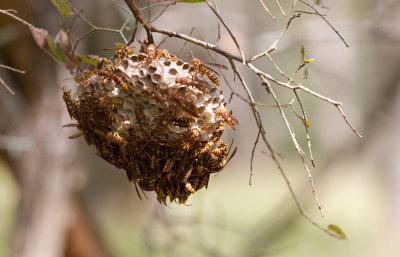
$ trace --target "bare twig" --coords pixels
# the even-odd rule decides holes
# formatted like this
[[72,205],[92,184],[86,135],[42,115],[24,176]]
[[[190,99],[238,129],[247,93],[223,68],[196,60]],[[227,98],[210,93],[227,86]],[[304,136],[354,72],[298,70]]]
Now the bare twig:
[[[188,41],[184,41],[183,45],[182,46],[178,52],[178,55],[181,54],[181,53],[185,47],[187,45]],[[189,34],[189,38],[191,36],[194,30],[194,28],[193,26]]]
[[348,125],[353,131],[353,132],[359,136],[359,138],[362,138],[362,136],[351,124],[348,120],[344,112],[341,107],[341,104],[337,104],[335,105],[337,109],[338,109],[342,116],[345,121]]
[[276,18],[269,10],[262,0],[259,0],[263,7],[266,12],[270,15],[273,20],[276,20]]
[[261,130],[259,129],[256,140],[255,141],[251,154],[250,168],[249,185],[251,185],[252,178],[253,174],[253,165],[254,155],[256,148],[257,145],[259,141],[260,133],[261,135]]
[[[231,92],[234,92],[234,89],[233,88],[229,82],[229,81],[225,75],[223,70],[219,67],[217,67],[219,73],[222,77],[226,85],[227,85]],[[210,51],[206,50],[208,51],[206,51],[211,60],[215,63],[217,63],[216,59],[210,54]],[[237,94],[238,96],[240,95],[238,94]]]
[[304,3],[306,5],[310,8],[314,10],[314,12],[324,20],[331,28],[339,37],[342,40],[346,47],[349,47],[348,43],[346,42],[344,38],[334,26],[319,12],[316,8],[305,1],[304,0],[300,0],[300,2]]
[[265,86],[268,87],[268,93],[269,91],[274,100],[277,105],[281,115],[288,129],[290,135],[297,151],[298,152],[301,159],[308,175],[313,195],[322,216],[324,216],[322,212],[322,209],[317,196],[315,192],[315,187],[312,178],[311,173],[306,164],[304,158],[305,154],[301,147],[296,138],[295,133],[291,125],[287,119],[285,113],[281,107],[281,105],[278,99],[269,83],[267,79],[260,76]]
[[309,150],[310,160],[314,168],[315,166],[315,164],[312,152],[311,144],[311,140],[309,135],[309,131],[308,130],[309,124],[305,110],[296,90],[293,91],[300,106],[302,113],[303,117],[300,117],[300,119],[302,119],[304,127],[305,127],[306,134],[308,147]]
[[[14,68],[6,65],[0,64],[0,68],[8,69],[9,70],[20,73],[25,74],[25,71]],[[15,95],[15,93],[7,84],[1,77],[0,79],[0,83],[8,90],[10,94]]]
[[10,94],[15,95],[15,93],[6,83],[1,77],[0,79],[0,83],[8,90]]
[[22,23],[31,28],[33,28],[35,27],[31,24],[22,19],[12,13],[16,13],[15,14],[18,12],[12,9],[6,9],[4,10],[0,9],[0,13],[2,13],[9,16]]
[[221,17],[216,9],[210,4],[209,0],[206,0],[206,2],[209,7],[214,13],[224,26],[226,30],[227,30],[239,51],[243,61],[243,64],[245,64],[245,59],[244,54],[240,47],[238,42],[233,34],[229,28]]
[[[287,185],[291,195],[300,213],[311,223],[331,235],[332,232],[322,227],[305,214],[277,157],[278,155],[274,150],[267,138],[265,129],[257,106],[272,107],[278,108],[281,116],[288,130],[294,145],[301,159],[308,176],[314,198],[320,211],[321,207],[315,192],[315,187],[311,176],[311,172],[307,166],[305,157],[306,155],[298,142],[294,131],[283,109],[290,106],[298,117],[302,119],[305,127],[310,158],[312,165],[315,166],[311,148],[311,141],[308,130],[308,122],[307,115],[298,93],[299,90],[335,106],[339,111],[347,124],[360,138],[361,136],[350,124],[341,107],[342,103],[329,98],[318,93],[302,85],[302,79],[298,82],[297,76],[301,70],[305,67],[305,62],[299,66],[291,77],[289,76],[281,69],[270,55],[275,49],[288,30],[289,27],[294,19],[300,17],[300,13],[311,14],[318,15],[331,27],[347,46],[346,42],[336,29],[325,19],[323,14],[319,13],[316,9],[304,0],[299,0],[310,8],[315,12],[297,11],[294,10],[296,0],[294,1],[291,16],[287,21],[285,26],[277,38],[268,49],[248,59],[245,58],[244,54],[235,37],[222,18],[214,0],[206,0],[206,3],[218,19],[218,36],[216,44],[211,44],[203,40],[200,40],[191,36],[193,30],[187,35],[157,27],[150,25],[154,20],[161,16],[169,6],[177,2],[162,5],[166,7],[152,20],[149,12],[149,21],[147,21],[139,11],[146,9],[150,12],[150,8],[162,4],[152,5],[148,5],[144,8],[138,9],[133,0],[125,0],[125,2],[136,19],[135,26],[132,36],[129,42],[125,38],[123,31],[130,20],[131,16],[125,21],[120,29],[101,28],[94,25],[79,12],[67,1],[74,13],[74,19],[71,25],[70,34],[74,22],[78,17],[88,24],[91,29],[75,41],[74,51],[80,41],[88,36],[95,31],[105,31],[119,33],[126,43],[131,44],[134,40],[140,23],[146,31],[149,43],[154,43],[152,32],[160,33],[172,37],[180,38],[185,41],[181,51],[185,46],[189,42],[200,46],[207,50],[211,50],[225,57],[230,63],[236,77],[237,74],[243,88],[247,94],[246,98],[237,93],[223,74],[223,78],[231,91],[231,97],[236,96],[243,101],[250,105],[255,120],[258,128],[258,133],[252,151],[250,165],[250,177],[249,182],[250,186],[253,173],[253,161],[255,153],[260,137],[269,150],[271,156]],[[235,65],[234,60],[240,62],[246,67],[256,74],[261,79],[262,84],[274,100],[275,104],[265,104],[255,102],[251,92],[239,70]],[[229,52],[221,48],[216,45],[220,38],[220,22],[225,27],[235,44],[241,56]],[[283,82],[258,69],[252,62],[264,56],[273,64],[275,68],[288,82]],[[272,83],[292,91],[295,97],[290,103],[285,104],[281,104],[270,83]],[[8,10],[0,10],[0,12],[4,13],[30,26],[30,24],[22,21]],[[302,115],[298,115],[293,105],[295,98],[300,106]],[[275,1],[281,12],[285,17],[286,14],[280,5],[279,0]],[[260,1],[266,11],[275,19],[262,0]],[[149,0],[146,2],[165,2],[161,0]]]
[[[220,24],[221,23],[217,22],[217,39],[215,43],[216,44],[218,44],[219,40],[220,42],[221,36],[221,31]],[[217,11],[218,15],[220,13],[217,5],[215,0],[212,0],[214,6],[216,11]]]
[[135,22],[134,29],[132,33],[131,39],[129,41],[127,45],[129,45],[133,43],[136,37],[136,34],[139,26],[139,22],[136,18]]
[[[295,75],[286,83],[280,82],[268,74],[261,71],[254,66],[250,62],[267,54],[273,51],[287,30],[292,20],[297,17],[300,17],[300,13],[289,18],[285,28],[278,37],[278,38],[268,50],[252,58],[247,62],[242,55],[241,57],[232,54],[216,46],[198,39],[173,31],[157,28],[153,26],[149,26],[149,31],[165,34],[169,36],[177,37],[201,46],[206,49],[210,49],[228,58],[235,73],[239,78],[248,96],[250,105],[257,124],[261,132],[261,136],[271,152],[273,151],[265,136],[265,132],[260,115],[253,98],[242,76],[235,66],[232,60],[236,60],[242,62],[260,77],[263,81],[269,85],[267,81],[271,81],[279,85],[287,88],[293,90],[299,89],[308,93],[316,97],[335,105],[340,106],[342,103],[333,100],[315,92],[301,85],[292,85]],[[310,179],[310,183],[312,187],[313,193],[319,209],[321,210],[321,208],[315,193],[313,182],[311,178],[311,174],[306,164],[305,165],[304,153],[297,141],[293,130],[290,124],[287,120],[279,102],[275,94],[274,98],[283,118],[291,136],[296,148],[300,155],[304,166]],[[224,25],[222,19],[208,1],[207,3]],[[299,67],[295,73],[296,74],[303,67]],[[282,167],[277,162],[278,168]],[[302,215],[304,215],[303,211],[301,210]],[[271,86],[267,86],[270,90]],[[288,76],[284,77],[288,79]],[[272,156],[276,156],[273,153]],[[273,159],[277,161],[274,157]],[[281,172],[283,172],[282,168]]]
[[[95,25],[89,20],[86,17],[82,15],[82,11],[80,11],[76,10],[68,0],[65,0],[67,4],[71,9],[73,11],[74,15],[78,17],[85,22],[91,27],[91,29],[83,35],[77,38],[72,49],[71,53],[74,54],[80,41],[86,38],[91,34],[96,31],[102,31],[116,33],[120,35],[126,45],[128,42],[123,32],[124,29],[126,25],[131,17],[131,15],[129,15],[129,16],[120,29],[113,29],[109,28],[99,27]],[[72,25],[75,21],[74,19],[71,24],[70,34],[72,29]]]
[[248,96],[252,110],[254,116],[258,127],[259,127],[263,135],[265,132],[265,130],[263,126],[261,116],[259,112],[257,107],[256,107],[254,99],[247,85],[247,84],[239,71],[236,67],[232,59],[229,59],[229,61],[231,65],[232,68],[237,75],[244,89]]
[[161,17],[164,13],[170,6],[175,4],[175,2],[173,3],[162,6],[164,7],[157,16],[152,19],[151,20],[149,15],[149,21],[148,23],[150,24],[157,20],[160,16]]
[[[309,222],[318,227],[329,234],[330,231],[322,227],[313,220],[306,215],[301,207],[299,202],[293,190],[287,177],[276,156],[275,152],[268,141],[265,136],[265,132],[258,110],[255,105],[253,98],[242,76],[235,66],[232,60],[230,60],[231,65],[237,75],[249,97],[254,116],[255,116],[257,124],[259,128],[259,133],[262,137],[264,142],[268,148],[271,154],[272,159],[273,159],[286,182],[290,192],[300,212]],[[271,93],[280,111],[283,118],[289,129],[289,131],[292,137],[292,141],[294,142],[302,160],[304,166],[307,172],[312,189],[313,195],[322,216],[324,216],[322,212],[321,206],[316,195],[313,182],[310,171],[305,163],[304,156],[303,158],[304,153],[301,149],[295,138],[293,130],[287,120],[279,102],[274,92],[266,79],[260,76],[268,86]],[[257,139],[258,142],[258,136]]]
[[286,17],[287,16],[283,9],[282,8],[278,0],[275,0],[276,3],[280,10],[282,14],[282,15]]
[[0,68],[8,69],[9,70],[20,73],[25,74],[25,71],[23,70],[18,69],[2,64],[0,64]]
[[126,8],[120,5],[116,5],[123,10],[128,13],[128,16],[122,25],[119,30],[119,33],[124,41],[125,44],[128,45],[129,45],[129,43],[124,34],[124,30],[128,24],[132,16],[132,13]]
[[[279,106],[275,104],[267,104],[255,102],[256,105],[266,107],[273,107],[277,108]],[[295,98],[293,98],[290,102],[285,104],[281,104],[282,109],[283,108],[287,108],[289,106],[293,106],[293,105]]]
[[257,59],[262,57],[270,53],[276,49],[277,45],[283,37],[287,31],[291,23],[295,18],[299,18],[300,16],[300,14],[296,15],[294,15],[290,17],[285,27],[277,38],[271,46],[265,51],[256,55],[249,59],[248,63],[252,62]]
[[318,15],[318,14],[314,12],[304,11],[295,11],[295,13],[302,13],[311,15],[324,16],[328,16],[324,14],[322,14]]
[[153,44],[154,42],[151,32],[152,32],[151,26],[147,23],[145,19],[137,8],[133,1],[131,0],[125,0],[125,2],[128,6],[138,21],[142,24],[145,29],[147,33],[147,38],[150,44]]

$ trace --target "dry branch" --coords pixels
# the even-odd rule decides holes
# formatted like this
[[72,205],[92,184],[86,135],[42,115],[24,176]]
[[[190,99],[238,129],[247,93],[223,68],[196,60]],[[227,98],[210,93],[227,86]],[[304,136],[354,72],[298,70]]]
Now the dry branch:
[[[180,33],[151,25],[152,21],[161,16],[169,6],[176,3],[176,1],[166,5],[159,15],[152,20],[147,21],[136,6],[133,0],[124,0],[135,18],[135,25],[133,33],[129,42],[125,37],[123,31],[130,20],[131,16],[124,22],[120,29],[116,29],[104,28],[96,26],[86,18],[67,1],[74,14],[74,18],[67,33],[72,35],[72,26],[76,19],[79,18],[88,24],[91,28],[88,32],[76,39],[73,52],[81,41],[95,31],[103,31],[117,33],[121,36],[125,43],[129,44],[133,42],[136,36],[136,33],[140,25],[145,29],[149,43],[154,43],[153,37],[152,33],[158,33],[184,40],[184,46],[189,42],[200,46],[207,50],[211,50],[227,59],[247,95],[247,99],[235,92],[234,88],[227,83],[231,91],[231,98],[235,96],[249,104],[258,128],[258,134],[253,147],[250,164],[250,185],[253,172],[253,162],[255,150],[261,135],[261,139],[269,150],[272,158],[285,181],[300,213],[311,223],[331,235],[330,231],[322,227],[305,214],[277,157],[277,154],[271,145],[267,138],[262,118],[257,107],[258,106],[272,106],[278,108],[280,114],[283,120],[295,147],[301,159],[309,179],[312,191],[319,210],[322,210],[315,192],[314,186],[310,170],[305,162],[311,161],[312,165],[315,166],[311,148],[311,140],[308,129],[308,119],[298,91],[302,91],[309,95],[333,105],[338,109],[343,119],[354,132],[356,134],[361,137],[357,130],[351,125],[342,109],[342,103],[320,94],[306,87],[302,83],[302,79],[296,83],[296,77],[306,64],[302,63],[295,71],[293,75],[289,76],[281,69],[270,55],[277,48],[279,43],[287,32],[294,19],[300,17],[301,13],[311,14],[311,12],[301,11],[294,10],[296,6],[295,1],[292,8],[292,12],[286,23],[284,28],[273,43],[264,51],[248,59],[246,59],[238,41],[229,28],[223,18],[214,1],[213,6],[209,0],[205,1],[208,6],[226,30],[239,51],[240,55],[234,54],[218,46],[191,36],[193,29],[189,35]],[[275,103],[272,105],[261,103],[256,103],[250,89],[240,71],[236,66],[234,61],[238,61],[260,78],[260,85],[264,87]],[[284,107],[291,106],[296,115],[303,120],[306,133],[309,156],[306,155],[296,138],[295,132],[290,122],[286,116]],[[294,98],[299,103],[302,115],[298,115],[293,106],[293,101],[287,104],[281,104],[271,84],[271,82],[275,85],[292,91]],[[252,62],[263,57],[270,61],[276,69],[287,81],[283,82],[256,67]],[[328,21],[325,16],[304,0],[300,0],[300,2],[313,10],[315,15],[320,16],[332,29],[337,34],[347,47],[349,46],[339,32]],[[8,15],[22,22],[31,27],[31,25],[6,10],[0,10],[1,13]],[[278,0],[275,1],[283,16],[287,16],[285,12],[282,8]],[[275,19],[263,2],[259,0],[268,14]],[[159,6],[159,4],[142,8],[149,10],[150,7]],[[219,22],[217,43],[220,37]],[[162,2],[157,0],[147,2]]]

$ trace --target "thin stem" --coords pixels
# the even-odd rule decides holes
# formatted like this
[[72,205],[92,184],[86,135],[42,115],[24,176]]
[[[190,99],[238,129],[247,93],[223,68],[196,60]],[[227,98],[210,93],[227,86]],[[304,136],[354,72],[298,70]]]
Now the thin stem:
[[262,0],[259,0],[263,7],[266,12],[270,15],[273,20],[276,20],[276,18],[270,11],[267,7]]
[[306,5],[310,8],[314,10],[314,12],[324,20],[331,28],[339,37],[345,45],[346,47],[350,47],[344,38],[334,26],[319,12],[316,8],[305,1],[304,0],[300,0],[300,2],[304,3]]
[[214,13],[224,26],[230,35],[235,44],[239,51],[243,61],[243,64],[245,64],[245,60],[244,54],[239,45],[238,40],[237,42],[236,38],[231,31],[219,14],[217,10],[212,6],[208,0],[206,0],[206,2],[209,7]]
[[133,1],[131,0],[124,0],[138,21],[142,24],[145,29],[147,33],[147,37],[148,41],[150,44],[154,44],[154,40],[153,39],[151,26],[147,23],[145,19],[137,8]]

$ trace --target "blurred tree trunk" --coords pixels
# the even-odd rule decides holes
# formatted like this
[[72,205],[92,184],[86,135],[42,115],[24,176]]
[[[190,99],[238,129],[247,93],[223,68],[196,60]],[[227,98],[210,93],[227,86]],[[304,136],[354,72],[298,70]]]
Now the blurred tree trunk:
[[42,93],[41,99],[27,109],[18,130],[21,135],[27,135],[33,142],[31,150],[24,153],[20,159],[15,161],[14,170],[20,183],[21,199],[14,237],[12,256],[19,257],[29,256],[31,257],[62,256],[64,250],[66,233],[71,215],[70,200],[74,178],[67,172],[68,156],[71,157],[69,144],[66,144],[66,140],[62,137],[60,125],[61,121],[61,108],[60,103],[50,92],[56,93],[55,90],[49,90]]
[[[62,130],[61,125],[67,114],[61,95],[61,91],[57,86],[58,77],[55,64],[33,41],[28,29],[8,17],[0,16],[1,30],[14,29],[17,37],[0,46],[0,63],[26,70],[26,75],[7,73],[10,85],[16,92],[16,97],[4,92],[0,95],[1,101],[0,133],[7,137],[12,136],[26,139],[24,143],[14,140],[20,150],[13,154],[12,150],[6,149],[6,158],[18,181],[20,188],[20,201],[16,219],[11,252],[12,257],[57,257],[68,256],[81,257],[98,256],[103,257],[110,256],[95,232],[87,215],[81,205],[72,199],[82,183],[82,175],[71,169],[76,159],[76,144],[68,139],[66,133],[71,133]],[[46,10],[52,9],[50,1],[38,1],[32,4],[30,12],[36,25],[51,15],[47,15]],[[0,8],[11,8],[16,9],[22,18],[27,12],[23,1],[2,1]],[[33,21],[25,17],[29,22]]]

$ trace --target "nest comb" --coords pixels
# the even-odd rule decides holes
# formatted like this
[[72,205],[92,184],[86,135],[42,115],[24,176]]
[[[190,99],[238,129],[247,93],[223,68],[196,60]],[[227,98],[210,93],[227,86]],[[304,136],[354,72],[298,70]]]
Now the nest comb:
[[74,79],[77,84],[75,92],[64,88],[63,98],[71,117],[77,121],[77,127],[89,145],[94,145],[99,156],[116,167],[125,170],[129,179],[145,191],[155,191],[159,201],[165,204],[168,196],[171,202],[176,200],[184,204],[191,194],[208,185],[210,174],[220,172],[226,164],[228,154],[227,145],[221,139],[226,122],[232,127],[238,122],[227,111],[221,89],[216,82],[216,76],[199,61],[187,63],[165,50],[151,49],[151,45],[142,53],[135,54],[129,46],[115,52],[114,61],[103,58],[97,66],[85,70],[77,74]]

